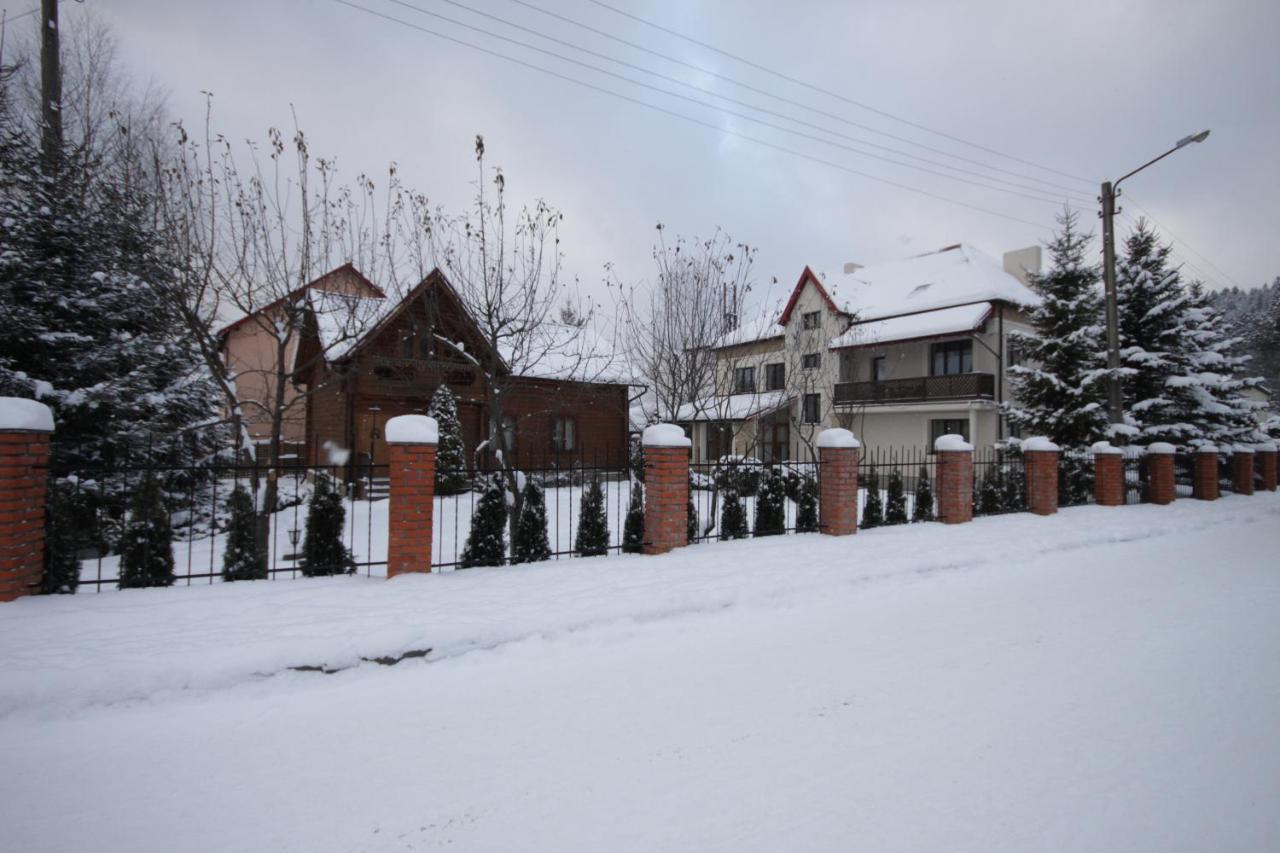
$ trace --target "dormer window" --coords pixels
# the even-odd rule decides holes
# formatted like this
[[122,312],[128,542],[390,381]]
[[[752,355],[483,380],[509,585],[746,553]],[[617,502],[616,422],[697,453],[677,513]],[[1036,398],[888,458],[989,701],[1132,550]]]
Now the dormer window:
[[815,330],[819,328],[820,324],[820,312],[816,311],[802,314],[802,328],[806,330]]

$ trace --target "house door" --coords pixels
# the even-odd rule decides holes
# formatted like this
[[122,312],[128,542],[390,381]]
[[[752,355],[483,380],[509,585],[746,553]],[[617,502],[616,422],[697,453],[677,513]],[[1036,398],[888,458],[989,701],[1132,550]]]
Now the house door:
[[776,415],[771,418],[767,427],[766,450],[765,462],[780,462],[787,461],[789,457],[789,437],[790,425],[785,413],[780,416]]
[[356,450],[361,459],[370,460],[376,465],[386,465],[389,461],[389,454],[384,435],[386,413],[376,407],[357,413],[356,438]]

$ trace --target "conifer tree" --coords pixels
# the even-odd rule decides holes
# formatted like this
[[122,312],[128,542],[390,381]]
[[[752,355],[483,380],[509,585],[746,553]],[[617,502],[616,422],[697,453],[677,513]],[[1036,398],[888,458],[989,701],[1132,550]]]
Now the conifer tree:
[[435,489],[437,494],[452,495],[464,492],[468,487],[466,470],[467,466],[460,422],[455,398],[447,384],[441,383],[434,392],[427,413],[436,420],[438,427],[438,441],[436,453],[436,466]]
[[864,485],[866,492],[866,498],[863,510],[862,520],[859,526],[863,528],[872,528],[884,524],[883,504],[880,492],[879,479],[876,467],[870,467]]
[[721,491],[722,506],[721,511],[719,536],[721,540],[740,539],[745,538],[748,534],[746,513],[741,499],[736,489],[732,486],[728,486]]
[[644,512],[644,499],[643,486],[638,482],[632,482],[629,506],[624,524],[622,547],[624,553],[643,553],[645,519]]
[[930,522],[935,520],[934,509],[934,501],[930,479],[927,467],[922,465],[917,480],[912,517],[912,522]]
[[701,534],[699,520],[699,514],[693,498],[693,490],[691,486],[689,493],[690,496],[687,505],[687,541],[691,544],[695,542]]
[[331,476],[323,472],[316,472],[313,491],[309,501],[299,568],[304,576],[311,577],[352,573],[355,569],[354,558],[343,542],[345,526],[345,511],[341,494],[337,489]]
[[1005,496],[1002,479],[997,465],[993,463],[985,466],[986,470],[974,498],[976,514],[995,514],[1001,512],[1004,505]]
[[1190,443],[1250,443],[1264,438],[1258,426],[1257,413],[1265,404],[1245,397],[1245,391],[1262,387],[1262,377],[1248,375],[1250,357],[1242,352],[1244,341],[1229,329],[1221,311],[1213,304],[1200,282],[1195,281],[1188,287],[1185,332],[1180,338],[1184,365],[1184,374],[1169,381],[1184,392],[1177,399],[1185,405],[1179,418],[1199,427],[1200,435]]
[[547,519],[545,501],[543,490],[530,479],[523,490],[524,501],[512,549],[512,563],[524,563],[550,560],[551,552],[547,530]]
[[252,497],[243,486],[236,486],[228,500],[227,507],[230,515],[227,544],[223,559],[222,576],[225,581],[252,580],[268,578],[267,556],[261,547],[256,531],[257,516]]
[[575,539],[575,549],[580,556],[596,556],[608,554],[608,531],[604,493],[598,478],[593,478],[589,486],[584,492],[580,508],[579,521]]
[[1043,301],[1028,316],[1036,336],[1012,335],[1021,362],[1008,369],[1014,388],[1014,402],[1007,408],[1010,422],[1034,434],[1044,434],[1065,447],[1083,447],[1102,437],[1106,432],[1104,339],[1097,288],[1099,274],[1096,266],[1088,262],[1089,238],[1078,231],[1076,214],[1068,210],[1058,217],[1059,228],[1049,245],[1050,270],[1032,277],[1032,285]]
[[51,482],[46,503],[44,568],[41,584],[41,592],[45,594],[68,594],[75,593],[79,583],[80,564],[77,555],[78,538],[75,522],[75,501],[72,487],[63,482]]
[[755,505],[755,518],[753,536],[779,535],[785,533],[786,484],[778,468],[771,466],[764,471],[760,479]]
[[906,498],[903,480],[900,470],[896,468],[890,472],[887,487],[887,499],[885,511],[885,524],[890,525],[907,523]]
[[123,535],[118,582],[118,588],[160,587],[173,585],[174,579],[174,558],[172,548],[172,527],[160,483],[149,474],[135,489],[130,508],[129,518]]
[[507,505],[504,485],[500,474],[487,478],[484,489],[473,513],[470,530],[460,562],[462,568],[503,565],[506,558]]
[[797,497],[796,531],[799,533],[818,532],[819,526],[819,504],[818,487],[816,479],[811,476],[802,476]]

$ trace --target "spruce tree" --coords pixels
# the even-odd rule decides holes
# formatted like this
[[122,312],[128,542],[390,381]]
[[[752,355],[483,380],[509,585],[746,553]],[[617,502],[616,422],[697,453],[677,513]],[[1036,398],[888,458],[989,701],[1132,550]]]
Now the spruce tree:
[[355,569],[353,556],[343,542],[345,526],[345,511],[341,494],[337,489],[331,476],[323,472],[317,472],[309,503],[299,567],[304,576],[312,577],[352,573]]
[[442,382],[436,389],[429,404],[428,415],[436,420],[438,427],[438,441],[436,455],[435,489],[437,494],[452,495],[464,492],[468,488],[465,450],[455,397],[448,386]]
[[885,524],[890,525],[907,523],[908,519],[906,507],[906,498],[903,480],[900,470],[896,468],[891,471],[888,479],[887,492],[887,499],[885,511]]
[[785,532],[786,485],[778,467],[769,467],[761,474],[755,505],[755,518],[753,536],[781,535]]
[[644,512],[644,497],[642,484],[633,481],[631,490],[629,506],[624,524],[622,547],[624,553],[643,553],[645,519]]
[[819,504],[818,485],[816,479],[811,476],[801,476],[797,498],[796,532],[801,533],[818,532],[819,526]]
[[472,515],[471,526],[460,562],[462,568],[503,565],[506,558],[506,539],[507,511],[505,487],[500,475],[493,475],[486,480],[484,489]]
[[222,576],[225,581],[252,580],[266,579],[268,575],[267,554],[263,551],[256,533],[257,516],[252,497],[244,487],[236,486],[228,500],[227,507],[230,515],[227,544],[223,557]]
[[1048,272],[1032,276],[1032,285],[1042,300],[1028,315],[1036,336],[1012,335],[1021,362],[1008,369],[1014,393],[1008,412],[1010,422],[1034,434],[1044,434],[1065,447],[1085,447],[1106,433],[1104,336],[1097,289],[1099,277],[1097,266],[1089,263],[1089,237],[1077,231],[1077,215],[1069,210],[1058,217],[1059,229],[1049,244],[1050,266]]
[[160,483],[149,474],[135,489],[123,537],[118,582],[118,588],[163,587],[174,583],[174,558],[172,548],[172,527]]
[[1247,375],[1252,368],[1249,355],[1242,353],[1244,341],[1229,328],[1221,313],[1197,280],[1189,285],[1184,334],[1180,338],[1184,367],[1183,374],[1169,381],[1184,392],[1177,399],[1184,405],[1177,417],[1198,427],[1200,431],[1198,442],[1220,444],[1256,442],[1265,438],[1258,427],[1257,412],[1266,405],[1245,396],[1246,391],[1263,387],[1262,377]]
[[975,495],[976,514],[993,514],[1000,513],[1004,505],[1005,495],[1002,478],[999,471],[998,465],[993,462],[984,466],[986,469],[979,487]]
[[934,501],[930,479],[927,467],[922,465],[917,479],[912,517],[912,522],[930,522],[935,520],[934,509]]
[[879,476],[875,467],[870,467],[864,485],[866,492],[866,498],[863,510],[862,520],[859,526],[863,528],[872,528],[884,524],[883,505],[879,484]]
[[68,484],[56,481],[50,484],[46,505],[44,567],[41,584],[41,592],[45,594],[74,594],[79,584],[80,563],[77,554],[78,538],[75,520],[75,500],[74,489]]
[[687,541],[692,544],[700,535],[699,515],[692,496],[693,494],[692,484],[691,484],[687,506]]
[[518,523],[512,548],[512,563],[526,563],[550,560],[551,550],[548,538],[545,500],[543,490],[530,479],[523,490],[523,505]]
[[721,510],[719,535],[721,540],[740,539],[745,538],[748,534],[746,513],[741,499],[735,487],[729,486],[721,491],[722,506]]
[[603,488],[598,478],[593,478],[583,495],[580,507],[579,520],[575,540],[575,551],[582,556],[596,556],[608,554],[609,537]]

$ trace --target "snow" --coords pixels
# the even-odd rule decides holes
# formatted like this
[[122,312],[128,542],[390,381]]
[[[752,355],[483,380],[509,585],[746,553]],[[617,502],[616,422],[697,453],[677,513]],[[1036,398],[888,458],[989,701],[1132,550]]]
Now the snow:
[[757,393],[715,396],[680,405],[675,419],[684,422],[701,421],[746,420],[781,408],[790,403],[790,398],[785,390],[776,390]]
[[48,406],[31,399],[10,397],[0,397],[0,430],[47,432],[54,432],[54,421],[52,413]]
[[682,428],[673,424],[655,424],[645,428],[642,437],[642,444],[646,447],[691,447],[691,440],[686,437]]
[[388,420],[385,427],[386,441],[390,444],[439,444],[439,431],[436,419],[427,415],[409,414],[394,417]]
[[1174,445],[1164,442],[1156,442],[1147,446],[1146,451],[1148,454],[1159,455],[1169,455],[1177,453]]
[[822,431],[817,438],[817,447],[822,448],[846,448],[857,449],[861,447],[860,443],[850,430],[840,428],[829,428]]
[[902,260],[861,268],[842,280],[842,293],[848,300],[862,322],[918,312],[982,302],[1003,301],[1027,307],[1038,305],[1041,300],[1037,294],[1003,269],[999,261],[966,243],[951,248]]
[[1124,455],[1125,452],[1123,448],[1119,448],[1112,445],[1107,441],[1099,441],[1092,444],[1090,450],[1095,455]]
[[316,321],[318,335],[325,359],[331,361],[339,360],[353,350],[398,304],[394,300],[378,297],[363,297],[309,288],[307,295]]
[[1269,453],[1273,453],[1277,452],[1277,445],[1273,442],[1265,442],[1255,445],[1255,447],[1257,452]]
[[734,329],[717,338],[711,345],[711,349],[716,349],[784,337],[785,330],[778,322],[779,311],[774,310],[764,313],[754,318],[742,322]]
[[[811,535],[693,546],[663,557],[620,556],[385,581],[338,578],[26,599],[0,607],[0,810],[8,849],[52,851],[238,850],[381,851],[420,849],[563,851],[730,850],[1036,852],[1067,850],[1269,850],[1280,835],[1280,816],[1270,802],[1280,758],[1273,721],[1280,715],[1277,602],[1280,499],[1271,494],[1155,506],[1070,508],[1044,519],[1030,514],[869,530],[849,539]],[[359,660],[432,649],[389,668]],[[356,666],[329,676],[288,666]]]
[[858,347],[974,331],[991,315],[992,307],[989,302],[979,303],[916,313],[877,321],[856,323],[842,334],[830,341],[830,348]]
[[962,436],[955,434],[946,434],[939,437],[935,442],[935,450],[944,452],[949,451],[973,451],[973,445],[965,441]]
[[1238,443],[1230,446],[1230,451],[1234,454],[1254,454],[1254,448],[1252,445],[1238,444]]
[[1217,454],[1220,452],[1218,446],[1214,444],[1206,442],[1199,445],[1195,448],[1197,453],[1212,454]]
[[1037,436],[1026,439],[1021,442],[1021,447],[1023,451],[1032,452],[1058,452],[1062,449],[1058,445],[1045,436]]

